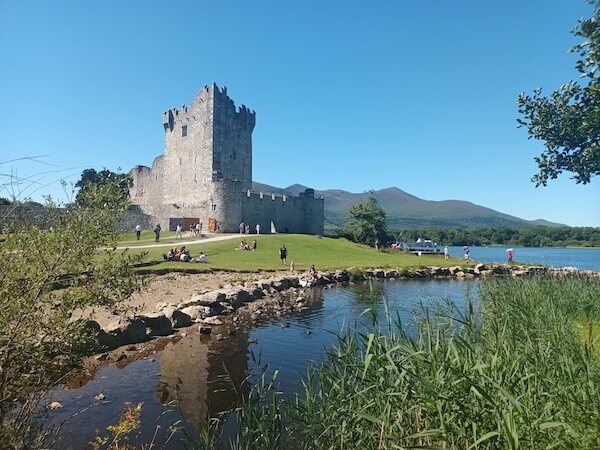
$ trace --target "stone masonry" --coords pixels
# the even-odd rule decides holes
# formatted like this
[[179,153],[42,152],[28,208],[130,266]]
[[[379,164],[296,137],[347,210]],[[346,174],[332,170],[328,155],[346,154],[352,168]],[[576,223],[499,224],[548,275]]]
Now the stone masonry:
[[203,222],[203,231],[217,224],[222,232],[238,232],[240,222],[248,223],[254,233],[256,225],[260,225],[261,233],[269,233],[273,221],[278,232],[322,234],[324,223],[324,199],[314,197],[314,190],[308,189],[298,197],[252,192],[252,134],[255,124],[255,112],[243,105],[236,107],[232,99],[228,97],[226,87],[219,87],[214,83],[203,87],[189,107],[173,108],[163,113],[163,125],[165,132],[165,154],[156,157],[151,167],[137,166],[131,170],[134,185],[130,190],[131,200],[154,223],[160,223],[162,228],[174,230],[177,224],[183,225],[184,229],[192,223]]

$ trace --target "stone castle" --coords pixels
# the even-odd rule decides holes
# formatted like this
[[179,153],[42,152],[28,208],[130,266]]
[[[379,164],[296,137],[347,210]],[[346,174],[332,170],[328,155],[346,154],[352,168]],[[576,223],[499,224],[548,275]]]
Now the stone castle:
[[204,231],[238,232],[240,223],[249,224],[253,233],[259,224],[261,233],[270,233],[272,223],[277,232],[313,234],[322,234],[324,225],[324,198],[315,198],[314,189],[307,189],[297,197],[252,191],[252,134],[255,124],[255,112],[244,106],[237,107],[227,94],[227,87],[220,88],[214,83],[203,87],[189,107],[173,108],[163,114],[163,124],[165,132],[165,154],[156,157],[151,167],[137,166],[130,172],[133,178],[133,186],[130,190],[131,203],[150,218],[147,223],[159,223],[163,229],[174,230],[179,223],[186,231],[191,224],[202,222]]

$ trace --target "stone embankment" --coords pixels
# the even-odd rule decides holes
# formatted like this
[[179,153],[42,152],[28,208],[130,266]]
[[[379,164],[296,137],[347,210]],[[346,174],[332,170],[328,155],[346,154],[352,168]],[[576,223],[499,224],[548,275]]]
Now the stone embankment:
[[156,337],[171,335],[178,329],[189,327],[195,324],[201,334],[211,334],[212,327],[222,324],[218,316],[230,315],[243,306],[261,299],[268,301],[275,299],[282,293],[288,293],[295,297],[294,303],[284,308],[284,313],[305,308],[308,301],[308,295],[302,294],[305,288],[330,285],[336,283],[354,281],[397,279],[469,279],[499,275],[518,277],[542,274],[562,275],[576,273],[600,277],[600,273],[570,269],[553,269],[545,267],[526,267],[513,265],[479,264],[472,268],[466,268],[458,266],[442,268],[438,267],[396,270],[368,270],[356,269],[340,270],[322,273],[314,279],[303,275],[282,275],[247,283],[239,287],[217,290],[194,295],[190,299],[177,304],[159,303],[155,311],[123,319],[118,323],[110,325],[102,329],[97,322],[91,321],[90,326],[96,331],[100,343],[107,351],[126,345],[144,342]]

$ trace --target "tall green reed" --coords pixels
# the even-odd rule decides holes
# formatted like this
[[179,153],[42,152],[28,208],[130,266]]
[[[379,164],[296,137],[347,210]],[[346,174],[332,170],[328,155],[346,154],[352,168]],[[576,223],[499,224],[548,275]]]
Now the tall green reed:
[[351,330],[339,336],[337,345],[321,364],[310,367],[299,395],[285,401],[272,382],[259,381],[254,395],[237,410],[243,424],[233,448],[253,448],[237,442],[250,443],[258,448],[269,448],[338,449],[448,448],[467,449],[573,448],[600,448],[600,367],[597,354],[577,337],[573,321],[600,321],[600,279],[573,276],[561,278],[493,279],[481,283],[478,308],[470,299],[465,308],[423,308],[416,331],[409,333],[398,317],[392,321],[386,307],[386,324],[379,324],[374,297],[368,310],[374,325],[366,331]]

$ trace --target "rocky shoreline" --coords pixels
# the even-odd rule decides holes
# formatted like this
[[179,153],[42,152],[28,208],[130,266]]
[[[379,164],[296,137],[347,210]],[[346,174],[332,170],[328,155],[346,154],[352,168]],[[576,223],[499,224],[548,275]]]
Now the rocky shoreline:
[[[305,275],[283,274],[255,281],[248,281],[237,287],[223,288],[196,295],[176,304],[167,302],[157,303],[153,311],[139,313],[131,317],[122,318],[117,322],[102,328],[98,322],[90,321],[90,326],[97,334],[98,341],[104,350],[113,350],[120,347],[149,341],[157,337],[172,335],[178,331],[195,325],[201,334],[211,334],[214,326],[222,325],[222,316],[230,315],[240,308],[262,299],[263,302],[273,302],[284,292],[295,299],[290,303],[277,302],[274,309],[276,313],[305,309],[310,296],[306,293],[307,288],[332,285],[336,283],[371,280],[412,279],[472,279],[480,277],[499,276],[519,277],[546,274],[561,276],[568,274],[578,274],[599,277],[600,273],[569,268],[555,269],[542,266],[524,266],[500,264],[477,264],[474,268],[457,266],[444,268],[437,267],[397,270],[385,270],[377,269],[365,270],[352,268],[321,273],[314,279]],[[260,308],[250,313],[253,319],[257,319],[261,312]]]

